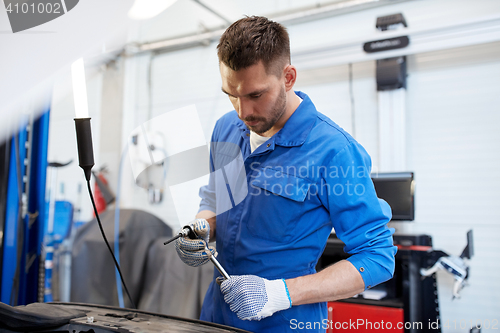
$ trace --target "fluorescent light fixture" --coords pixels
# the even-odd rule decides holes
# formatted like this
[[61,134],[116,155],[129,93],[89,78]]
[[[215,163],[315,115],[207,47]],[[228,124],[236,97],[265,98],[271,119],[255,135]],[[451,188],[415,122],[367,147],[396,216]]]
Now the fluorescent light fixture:
[[128,13],[129,18],[139,20],[149,19],[159,14],[176,2],[176,0],[136,0]]
[[73,89],[74,99],[76,118],[89,118],[88,106],[86,85],[84,63],[82,57],[71,65],[72,77]]

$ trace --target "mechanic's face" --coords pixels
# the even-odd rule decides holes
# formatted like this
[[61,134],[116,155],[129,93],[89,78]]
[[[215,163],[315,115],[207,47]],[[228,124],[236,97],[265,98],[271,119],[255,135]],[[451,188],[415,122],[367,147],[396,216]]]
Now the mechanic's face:
[[284,75],[280,78],[273,74],[267,74],[262,61],[256,64],[241,70],[235,71],[226,66],[224,63],[220,63],[220,69],[222,80],[222,89],[228,96],[240,119],[244,121],[248,128],[254,132],[262,135],[271,130],[284,114],[286,110],[287,99]]

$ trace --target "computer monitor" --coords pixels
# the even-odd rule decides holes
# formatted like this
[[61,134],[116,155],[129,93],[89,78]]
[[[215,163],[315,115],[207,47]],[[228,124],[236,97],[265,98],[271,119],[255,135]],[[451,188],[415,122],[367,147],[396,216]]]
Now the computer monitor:
[[390,206],[392,210],[392,221],[414,221],[414,189],[415,185],[413,172],[399,172],[395,173],[378,173],[370,174],[378,197],[386,201]]

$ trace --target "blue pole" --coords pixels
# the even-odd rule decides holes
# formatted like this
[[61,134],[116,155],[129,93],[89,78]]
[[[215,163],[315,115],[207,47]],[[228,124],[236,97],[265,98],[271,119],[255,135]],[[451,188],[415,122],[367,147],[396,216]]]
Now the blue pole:
[[[16,149],[15,140],[11,139],[10,147],[9,175],[8,176],[6,209],[4,235],[3,245],[4,244],[2,265],[3,263],[2,271],[1,302],[13,305],[11,300],[17,266],[18,250],[17,252],[18,242],[19,202],[18,180],[19,176],[16,164]],[[20,138],[20,134],[16,134],[18,137],[18,141]]]

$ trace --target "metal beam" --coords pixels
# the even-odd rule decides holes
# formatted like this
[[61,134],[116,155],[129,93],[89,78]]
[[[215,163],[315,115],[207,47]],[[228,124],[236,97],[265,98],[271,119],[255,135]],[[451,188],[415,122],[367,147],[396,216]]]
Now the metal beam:
[[[424,28],[416,29],[408,28],[382,32],[374,31],[373,35],[365,36],[316,48],[309,48],[301,50],[292,50],[292,60],[294,64],[302,69],[311,69],[388,58],[403,56],[447,49],[500,41],[500,14],[466,20],[450,24],[429,26]],[[373,53],[364,53],[363,48],[363,43],[371,41],[391,38],[400,36],[409,36],[411,42],[407,48]]]
[[[270,18],[287,26],[325,18],[371,8],[416,0],[345,0],[347,1],[337,2],[323,6],[306,8],[284,15],[282,13],[269,16]],[[189,35],[182,37],[140,44],[131,44],[126,47],[126,55],[132,56],[146,52],[169,52],[199,46],[205,46],[219,39],[225,29],[216,29],[205,33]],[[192,0],[194,1],[201,4],[198,0]]]
[[228,25],[230,25],[232,22],[221,14],[215,10],[211,7],[199,0],[192,0],[200,6],[204,8],[221,19]]

